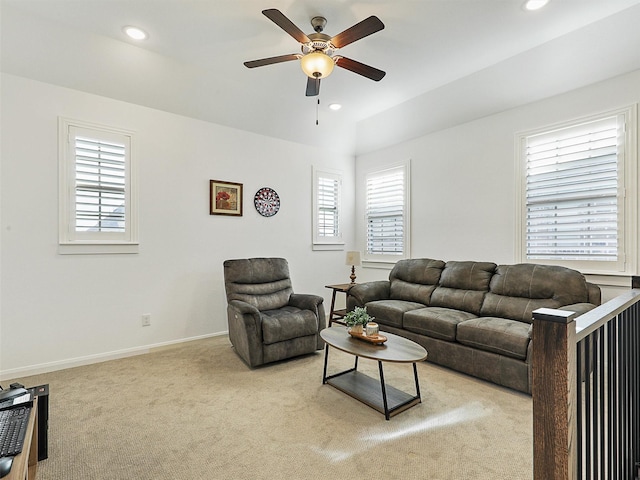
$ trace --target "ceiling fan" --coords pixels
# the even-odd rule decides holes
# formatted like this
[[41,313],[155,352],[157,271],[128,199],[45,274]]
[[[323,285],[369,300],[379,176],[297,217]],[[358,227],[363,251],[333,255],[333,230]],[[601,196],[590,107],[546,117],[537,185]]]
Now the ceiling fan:
[[299,59],[303,70],[308,77],[306,89],[306,96],[315,96],[319,94],[320,80],[330,75],[335,65],[376,81],[380,81],[387,73],[378,69],[337,54],[336,50],[383,29],[385,25],[375,16],[371,16],[336,35],[332,37],[322,33],[327,22],[324,17],[316,16],[311,19],[311,24],[316,33],[305,34],[282,13],[276,9],[268,9],[261,12],[300,43],[302,53],[290,54],[244,62],[245,67],[252,68]]

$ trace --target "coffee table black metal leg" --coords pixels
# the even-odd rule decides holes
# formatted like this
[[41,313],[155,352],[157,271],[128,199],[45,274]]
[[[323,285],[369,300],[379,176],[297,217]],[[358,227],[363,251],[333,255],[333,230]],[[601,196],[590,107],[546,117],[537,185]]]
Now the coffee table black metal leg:
[[413,366],[414,373],[416,392],[416,396],[417,398],[421,398],[417,369],[416,363],[414,361]]
[[327,377],[329,344],[325,344],[325,353],[323,375],[323,384],[329,383],[327,382],[332,379],[352,372],[357,371],[359,357],[355,355],[354,367],[350,369],[343,371],[328,376]]
[[327,380],[327,370],[328,358],[329,344],[325,344],[325,356],[324,361],[323,380],[323,384],[326,384]]
[[379,373],[381,384],[384,412],[386,420],[390,420],[390,415],[388,405],[386,390],[384,378],[382,361],[378,361],[379,367]]

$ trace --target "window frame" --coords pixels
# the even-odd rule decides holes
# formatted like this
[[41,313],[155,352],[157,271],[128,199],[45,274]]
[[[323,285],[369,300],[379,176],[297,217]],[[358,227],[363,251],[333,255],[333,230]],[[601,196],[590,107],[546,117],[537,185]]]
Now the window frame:
[[[79,120],[59,117],[59,228],[58,251],[62,254],[138,253],[139,249],[138,228],[137,185],[134,148],[134,132],[127,130]],[[117,141],[125,144],[125,231],[116,233],[100,231],[92,232],[76,232],[76,163],[75,138],[79,133],[99,141]]]
[[[364,210],[363,214],[364,218],[364,241],[362,246],[363,256],[362,262],[364,266],[370,267],[391,268],[399,260],[411,258],[411,214],[410,201],[411,197],[410,190],[411,183],[410,172],[410,158],[408,160],[398,163],[371,168],[363,172],[363,182]],[[369,224],[368,213],[369,204],[368,199],[368,183],[369,179],[375,176],[380,176],[386,173],[393,173],[401,170],[403,174],[403,211],[402,215],[403,223],[403,245],[401,254],[380,254],[370,253],[368,247],[369,239],[368,228]]]
[[[523,263],[540,263],[563,266],[577,270],[585,274],[608,275],[635,275],[638,270],[638,231],[638,198],[637,189],[638,185],[637,150],[637,104],[626,107],[578,118],[516,134],[517,182],[518,190],[516,218],[517,231],[516,238],[516,258]],[[618,230],[619,254],[617,261],[580,260],[528,259],[527,253],[527,138],[549,133],[616,116],[623,117],[622,151],[618,153]]]
[[[313,234],[312,250],[344,250],[344,245],[343,233],[344,231],[342,205],[343,175],[339,170],[321,169],[314,167],[312,168],[313,182],[313,215],[312,227],[313,229]],[[337,235],[333,236],[328,236],[320,235],[320,223],[319,219],[321,206],[319,200],[321,179],[329,179],[337,182],[336,217]]]

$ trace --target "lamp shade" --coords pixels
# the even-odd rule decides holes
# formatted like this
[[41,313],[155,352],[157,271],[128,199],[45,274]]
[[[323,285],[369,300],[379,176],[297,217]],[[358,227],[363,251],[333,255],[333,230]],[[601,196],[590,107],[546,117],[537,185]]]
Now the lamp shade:
[[334,67],[334,61],[331,57],[324,53],[316,50],[303,56],[300,61],[301,67],[305,74],[311,78],[323,78],[330,75]]
[[346,254],[346,260],[345,265],[359,266],[361,265],[360,252],[358,251],[348,251]]

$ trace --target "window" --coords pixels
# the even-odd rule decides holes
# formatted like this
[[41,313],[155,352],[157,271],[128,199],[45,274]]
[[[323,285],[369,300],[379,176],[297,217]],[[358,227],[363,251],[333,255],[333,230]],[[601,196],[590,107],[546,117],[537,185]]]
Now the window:
[[368,173],[365,177],[366,189],[366,204],[365,208],[366,226],[366,242],[365,261],[393,262],[410,256],[409,245],[409,203],[408,186],[409,166],[408,161],[406,164]]
[[633,273],[635,269],[635,190],[635,155],[630,130],[635,129],[635,112],[631,109],[596,117],[540,132],[521,136],[522,154],[525,171],[523,189],[521,255],[523,261],[560,264],[589,273],[622,272]]
[[132,160],[132,133],[120,130],[60,118],[60,253],[133,253],[137,251],[136,205],[134,191]]
[[341,208],[342,175],[336,172],[332,172],[322,171],[314,169],[313,173],[314,181],[314,218],[313,222],[314,236],[313,240],[314,250],[342,249],[344,244],[342,239]]

